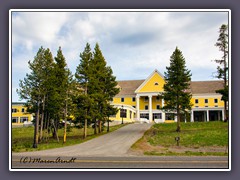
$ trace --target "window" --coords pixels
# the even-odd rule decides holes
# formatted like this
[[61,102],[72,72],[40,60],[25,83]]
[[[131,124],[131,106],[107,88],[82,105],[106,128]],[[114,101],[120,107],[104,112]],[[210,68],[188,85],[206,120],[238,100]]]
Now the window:
[[132,101],[135,102],[136,100],[136,98],[134,97],[132,97]]
[[204,106],[207,107],[209,106]]
[[156,105],[156,109],[160,109],[160,105]]
[[12,117],[12,123],[18,123],[18,117]]
[[23,122],[28,121],[28,117],[20,117],[20,123],[25,123]]
[[144,118],[149,119],[149,114],[147,113],[141,113],[140,116],[140,118]]
[[214,103],[218,103],[218,99],[214,99]]
[[148,105],[145,105],[145,110],[148,110]]
[[121,102],[124,102],[124,98],[121,98]]
[[215,105],[215,107],[218,107],[218,105]]
[[127,116],[127,110],[125,109],[120,109],[120,117],[122,118],[126,118]]
[[144,102],[148,102],[148,97],[144,97]]
[[156,102],[159,102],[160,101],[160,97],[158,95],[156,98]]
[[116,115],[111,115],[108,117],[115,118],[116,118]]
[[26,109],[22,108],[22,112],[25,112],[25,110]]
[[158,82],[155,82],[154,86],[155,85],[159,85]]
[[13,110],[12,108],[12,113],[16,113],[17,111],[17,109],[15,107]]
[[195,104],[198,104],[198,99],[195,99]]
[[165,120],[174,120],[175,118],[174,114],[172,113],[166,113],[165,116]]
[[208,99],[205,99],[205,103],[208,103]]
[[158,119],[162,119],[162,114],[160,113],[153,113],[153,120]]
[[195,106],[197,108],[200,106]]
[[131,106],[134,108],[136,108],[136,106]]

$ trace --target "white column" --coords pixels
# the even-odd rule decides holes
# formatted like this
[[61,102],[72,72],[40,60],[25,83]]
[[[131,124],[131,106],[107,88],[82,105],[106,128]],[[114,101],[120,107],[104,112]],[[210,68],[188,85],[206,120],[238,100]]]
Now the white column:
[[162,110],[162,122],[165,122],[165,114]]
[[162,107],[164,107],[164,99],[162,99]]
[[177,115],[174,116],[174,121],[177,122]]
[[195,111],[191,110],[191,122],[194,122],[194,112]]
[[223,109],[222,112],[222,121],[224,121],[224,115],[225,117],[224,111]]
[[136,106],[137,110],[137,120],[140,120],[140,110],[139,105],[140,107],[139,102],[139,100],[140,96],[138,95],[136,96],[137,102],[137,108]]
[[207,122],[209,122],[209,110],[207,110]]
[[152,120],[152,95],[150,95],[148,96],[149,100],[149,121],[151,124]]

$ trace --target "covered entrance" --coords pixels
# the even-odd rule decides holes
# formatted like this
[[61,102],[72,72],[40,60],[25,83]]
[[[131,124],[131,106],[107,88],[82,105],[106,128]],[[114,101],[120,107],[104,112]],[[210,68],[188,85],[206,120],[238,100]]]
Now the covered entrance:
[[197,122],[203,122],[214,121],[218,121],[223,119],[223,110],[197,110],[199,111],[195,111],[191,112],[193,113],[192,117],[193,117],[192,121]]

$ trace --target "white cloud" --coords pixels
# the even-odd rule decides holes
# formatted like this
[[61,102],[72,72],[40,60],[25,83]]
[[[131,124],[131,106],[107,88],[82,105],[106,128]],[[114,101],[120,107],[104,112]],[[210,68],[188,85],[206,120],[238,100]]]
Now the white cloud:
[[[197,80],[201,79],[203,80],[211,78],[211,72],[214,72],[216,68],[216,63],[211,60],[222,56],[214,45],[218,36],[218,30],[222,23],[227,23],[227,13],[214,13],[204,12],[200,13],[188,12],[183,12],[179,13],[169,12],[162,13],[158,12],[76,12],[18,12],[12,18],[12,29],[13,65],[14,79],[18,79],[14,83],[24,76],[18,76],[16,73],[27,72],[28,68],[27,61],[33,59],[39,47],[49,48],[55,57],[59,45],[61,46],[68,65],[74,74],[79,61],[79,56],[88,41],[93,51],[96,42],[98,42],[107,62],[112,68],[114,73],[118,79],[142,79],[147,77],[154,69],[158,69],[163,74],[166,66],[169,66],[169,60],[171,55],[177,46],[182,51],[187,63],[187,67],[194,73],[193,78]],[[14,88],[19,85],[13,84]]]

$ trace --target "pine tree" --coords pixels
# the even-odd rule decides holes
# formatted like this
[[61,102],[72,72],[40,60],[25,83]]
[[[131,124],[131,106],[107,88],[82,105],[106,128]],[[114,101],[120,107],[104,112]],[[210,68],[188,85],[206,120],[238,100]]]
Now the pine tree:
[[215,76],[219,79],[223,79],[224,81],[224,88],[222,89],[217,90],[216,92],[222,94],[222,99],[224,102],[224,121],[227,121],[228,119],[227,112],[228,94],[229,89],[228,86],[228,62],[227,64],[228,56],[228,26],[224,24],[220,27],[219,32],[219,38],[218,38],[216,43],[215,46],[219,47],[219,49],[223,54],[222,58],[214,61],[220,65],[217,68],[217,76]]
[[78,104],[83,104],[78,108],[84,109],[84,112],[80,114],[84,120],[84,133],[83,138],[86,138],[87,136],[87,129],[89,117],[89,114],[91,109],[90,96],[88,92],[89,90],[88,86],[91,75],[90,68],[90,63],[92,60],[92,54],[91,50],[90,45],[91,44],[87,43],[85,48],[83,52],[81,53],[80,54],[80,63],[77,67],[75,75],[77,81],[83,89],[84,93],[80,96],[79,97],[78,101],[77,99]]
[[91,98],[94,100],[94,110],[96,113],[94,119],[94,133],[97,133],[97,126],[99,134],[101,131],[103,115],[103,108],[106,101],[104,98],[103,90],[104,88],[104,81],[106,76],[106,72],[105,68],[106,66],[106,62],[104,57],[101,51],[98,43],[96,43],[93,54],[93,58],[91,62],[90,61],[91,70],[90,68],[91,74],[91,75],[89,83],[89,90]]
[[63,55],[61,47],[60,46],[57,52],[57,56],[55,58],[55,66],[54,70],[55,76],[55,81],[54,85],[56,94],[55,95],[55,102],[56,102],[54,106],[55,108],[55,116],[54,121],[52,124],[54,128],[53,135],[59,141],[57,133],[58,129],[58,126],[61,119],[64,119],[66,124],[66,112],[67,94],[69,73],[69,69],[67,67],[66,61],[64,55]]
[[51,77],[53,74],[54,62],[52,54],[49,48],[47,48],[44,53],[44,56],[43,61],[41,67],[42,65],[42,69],[41,78],[42,84],[41,89],[42,93],[41,112],[40,130],[40,134],[39,138],[40,142],[42,141],[43,137],[43,130],[47,127],[43,127],[45,126],[43,125],[47,123],[44,123],[46,115],[47,109],[46,110],[47,104],[46,99],[48,95],[52,88],[51,89],[52,84]]
[[192,104],[190,102],[191,97],[191,93],[189,92],[189,88],[191,79],[191,75],[190,70],[187,70],[185,60],[181,51],[176,47],[175,51],[173,53],[170,58],[170,66],[165,68],[168,70],[164,73],[164,77],[166,82],[164,85],[164,92],[162,96],[163,97],[165,101],[165,105],[163,108],[163,110],[172,112],[176,112],[177,120],[177,127],[176,131],[180,133],[180,115],[191,109]]
[[28,110],[31,113],[35,113],[35,124],[34,135],[33,148],[37,148],[39,141],[39,127],[40,111],[41,107],[40,106],[44,96],[45,91],[44,88],[44,84],[45,82],[43,78],[44,76],[44,71],[46,67],[44,67],[45,62],[45,49],[42,47],[40,47],[33,61],[29,61],[28,64],[31,71],[29,75],[27,72],[25,79],[24,77],[24,80],[20,80],[19,87],[20,88],[16,90],[19,95],[20,99],[24,99],[27,100],[27,104]]

